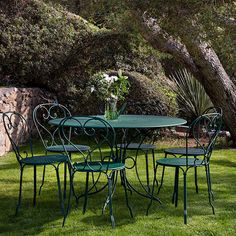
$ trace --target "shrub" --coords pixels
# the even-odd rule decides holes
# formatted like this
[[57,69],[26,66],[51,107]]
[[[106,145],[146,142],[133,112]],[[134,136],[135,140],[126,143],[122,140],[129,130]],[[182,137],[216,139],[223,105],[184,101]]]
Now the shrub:
[[[62,66],[70,53],[76,40],[78,40],[82,35],[87,33],[86,30],[77,31],[78,25],[67,17],[66,13],[61,9],[55,9],[41,2],[35,0],[23,5],[20,11],[10,17],[7,12],[0,11],[0,69],[2,76],[10,76],[10,78],[22,85],[23,84],[31,83],[31,85],[45,84],[49,83],[49,75]],[[39,79],[41,80],[39,84]]]
[[182,116],[186,118],[191,121],[200,115],[209,107],[213,106],[211,101],[209,97],[206,93],[202,85],[196,80],[192,74],[185,69],[181,69],[177,71],[170,75],[170,78],[174,81],[176,85],[175,89],[174,89],[177,94],[177,102],[178,102],[181,115]]

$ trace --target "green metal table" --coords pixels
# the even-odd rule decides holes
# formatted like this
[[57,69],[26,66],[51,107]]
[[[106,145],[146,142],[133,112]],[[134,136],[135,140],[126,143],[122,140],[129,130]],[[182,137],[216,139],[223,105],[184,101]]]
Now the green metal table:
[[[174,117],[165,116],[143,115],[120,115],[117,120],[110,120],[108,121],[114,129],[121,130],[123,131],[122,139],[122,143],[126,143],[127,145],[133,141],[132,138],[128,140],[128,131],[133,130],[139,130],[138,135],[144,136],[140,140],[140,146],[146,137],[151,137],[152,132],[160,128],[164,128],[177,126],[182,125],[187,123],[187,121],[183,119]],[[136,173],[137,178],[142,187],[144,192],[139,191],[133,186],[127,178],[127,183],[130,189],[134,190],[135,192],[144,197],[150,198],[150,193],[144,186],[140,178],[138,173],[137,162],[138,151],[137,150],[135,159],[133,159],[133,163],[132,167],[127,167],[127,169],[131,169],[135,167]],[[67,121],[62,125],[70,127],[75,127],[79,124],[76,120],[76,116],[74,116],[73,119]],[[63,119],[59,118],[55,119],[49,121],[50,124],[58,126]],[[94,128],[103,128],[99,126],[100,122],[93,121],[89,123],[89,127]],[[120,152],[120,159],[125,160],[126,151],[124,147],[123,152]],[[79,123],[80,122],[82,126],[86,122],[87,118],[82,119],[80,115]],[[103,118],[103,116],[95,116],[98,117]]]
[[[157,128],[172,127],[180,125],[186,124],[187,121],[183,119],[179,118],[164,116],[144,115],[120,115],[117,120],[111,120],[107,121],[112,125],[113,128],[118,129],[149,129],[153,128],[155,129]],[[59,125],[62,119],[58,118],[59,119],[54,119],[49,121],[50,124],[55,125]],[[63,125],[73,127],[77,125],[78,123],[72,120],[67,122]],[[99,128],[98,123],[97,125],[95,121],[92,128]],[[80,118],[80,122],[83,124],[86,120],[81,120]],[[102,118],[104,117],[102,116],[96,116]],[[76,116],[72,118],[76,118]]]

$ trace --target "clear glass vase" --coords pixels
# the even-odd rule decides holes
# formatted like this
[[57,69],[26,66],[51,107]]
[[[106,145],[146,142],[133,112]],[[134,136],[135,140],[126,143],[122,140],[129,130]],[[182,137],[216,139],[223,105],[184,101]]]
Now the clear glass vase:
[[115,99],[111,98],[111,99],[106,100],[105,105],[105,112],[104,116],[106,120],[114,120],[118,119],[119,114],[118,116],[117,105],[117,99]]

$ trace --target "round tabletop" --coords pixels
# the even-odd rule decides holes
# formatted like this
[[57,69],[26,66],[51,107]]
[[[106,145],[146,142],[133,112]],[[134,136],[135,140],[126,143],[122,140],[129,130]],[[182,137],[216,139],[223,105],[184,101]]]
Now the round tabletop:
[[[117,120],[108,120],[108,121],[113,128],[141,128],[139,129],[146,128],[154,128],[171,127],[186,124],[187,122],[186,120],[179,118],[165,116],[143,115],[120,115]],[[78,125],[76,121],[77,118],[82,123],[86,121],[87,119],[86,117],[76,116],[74,116],[73,119],[67,120],[63,125],[65,126],[74,127]],[[49,121],[50,124],[58,126],[60,123],[62,119],[61,118],[57,118]],[[95,128],[99,128],[95,120],[94,125]],[[100,118],[104,118],[104,116],[100,115],[102,116],[95,116]]]

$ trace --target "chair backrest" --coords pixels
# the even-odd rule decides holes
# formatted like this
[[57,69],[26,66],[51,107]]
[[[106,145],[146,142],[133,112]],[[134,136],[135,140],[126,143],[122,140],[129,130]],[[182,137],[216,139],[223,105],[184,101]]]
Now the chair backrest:
[[56,140],[57,135],[58,127],[54,126],[52,126],[48,124],[49,120],[59,118],[64,118],[72,115],[71,114],[70,111],[64,106],[56,102],[54,103],[50,103],[40,104],[35,107],[33,113],[33,120],[39,135],[42,141],[45,148],[49,147],[47,146],[57,145],[58,141],[59,140]]
[[20,162],[20,160],[24,158],[29,156],[29,155],[25,149],[21,150],[21,145],[27,143],[29,143],[30,149],[30,156],[33,156],[32,141],[32,130],[25,118],[20,114],[16,112],[12,112],[11,111],[3,113],[3,121],[4,127],[11,144],[12,148],[14,151],[16,155],[17,160]]
[[192,123],[189,127],[188,131],[186,135],[186,142],[187,158],[188,156],[188,148],[191,141],[189,140],[194,139],[197,144],[197,147],[203,150],[204,152],[204,161],[205,161],[209,162],[211,155],[212,152],[215,145],[216,139],[220,131],[222,124],[222,114],[218,113],[208,113],[200,116],[192,122]]
[[220,107],[210,107],[206,109],[203,113],[203,114],[214,113],[218,113],[222,115],[223,113],[222,108]]
[[[116,148],[116,134],[114,129],[108,122],[103,119],[97,117],[85,116],[79,116],[75,117],[67,117],[61,121],[59,126],[61,141],[65,152],[68,156],[69,161],[71,168],[73,166],[69,152],[67,144],[72,145],[78,151],[73,154],[73,160],[77,159],[78,163],[84,163],[84,167],[91,171],[100,171],[99,169],[104,161],[112,162],[116,160],[117,149]],[[79,142],[76,140],[82,140],[87,143],[90,147],[89,151],[84,152],[80,150],[81,149],[75,145]],[[97,163],[96,170],[91,163]],[[70,135],[68,135],[68,127],[70,130]]]

